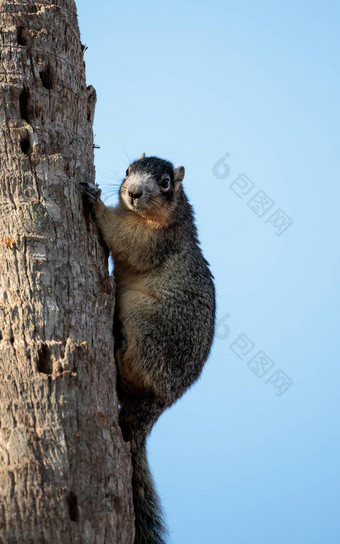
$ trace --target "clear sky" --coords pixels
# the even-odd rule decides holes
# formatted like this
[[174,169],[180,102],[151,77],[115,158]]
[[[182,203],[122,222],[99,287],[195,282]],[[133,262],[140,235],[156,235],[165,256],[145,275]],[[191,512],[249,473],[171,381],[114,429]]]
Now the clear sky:
[[149,442],[150,463],[165,510],[173,544],[340,544],[339,488],[339,388],[340,384],[339,283],[339,82],[339,2],[307,0],[182,2],[77,0],[82,39],[86,46],[87,82],[97,89],[98,99],[94,128],[95,135],[97,180],[108,196],[113,184],[122,178],[129,162],[141,154],[158,155],[186,168],[184,186],[195,209],[202,246],[216,278],[218,310],[217,339],[200,381],[156,424]]

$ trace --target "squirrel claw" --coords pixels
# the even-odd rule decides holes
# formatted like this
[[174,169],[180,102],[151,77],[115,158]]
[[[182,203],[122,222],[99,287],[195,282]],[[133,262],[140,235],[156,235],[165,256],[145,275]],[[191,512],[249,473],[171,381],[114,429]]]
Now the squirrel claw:
[[101,193],[101,189],[99,188],[98,184],[95,184],[87,182],[80,182],[79,185],[81,186],[83,194],[89,199],[94,201],[98,199],[99,198]]

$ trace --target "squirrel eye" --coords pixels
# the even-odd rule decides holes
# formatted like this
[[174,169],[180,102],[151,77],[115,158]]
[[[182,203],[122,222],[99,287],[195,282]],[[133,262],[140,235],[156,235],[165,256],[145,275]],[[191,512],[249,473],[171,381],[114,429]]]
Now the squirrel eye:
[[126,175],[127,177],[129,173],[129,169],[127,169],[126,171]]
[[168,189],[170,185],[170,178],[167,178],[163,179],[160,183],[161,188],[164,190]]

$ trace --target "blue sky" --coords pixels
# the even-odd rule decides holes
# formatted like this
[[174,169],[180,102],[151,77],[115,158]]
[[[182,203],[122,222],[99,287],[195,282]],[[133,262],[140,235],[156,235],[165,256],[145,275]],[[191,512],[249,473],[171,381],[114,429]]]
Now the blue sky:
[[216,278],[218,313],[217,338],[201,379],[157,424],[148,443],[150,462],[166,514],[173,544],[336,544],[340,543],[339,498],[339,216],[339,26],[340,4],[332,1],[224,2],[122,2],[82,0],[78,2],[79,23],[86,50],[87,82],[97,88],[98,100],[94,124],[97,180],[106,194],[123,175],[130,160],[143,153],[160,156],[186,168],[184,186],[195,209],[202,247]]

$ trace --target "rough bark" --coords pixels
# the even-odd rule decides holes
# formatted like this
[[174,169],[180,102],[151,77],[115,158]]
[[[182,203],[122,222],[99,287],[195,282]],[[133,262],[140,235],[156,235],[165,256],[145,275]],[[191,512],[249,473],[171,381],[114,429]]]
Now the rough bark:
[[130,486],[131,468],[128,447],[124,442],[118,425],[112,329],[113,309],[113,284],[108,274],[107,257],[88,213],[85,209],[77,182],[94,180],[92,127],[95,102],[95,89],[86,86],[83,53],[79,34],[74,0],[42,1],[0,0],[0,386],[0,544],[77,543],[133,543],[133,511]]

